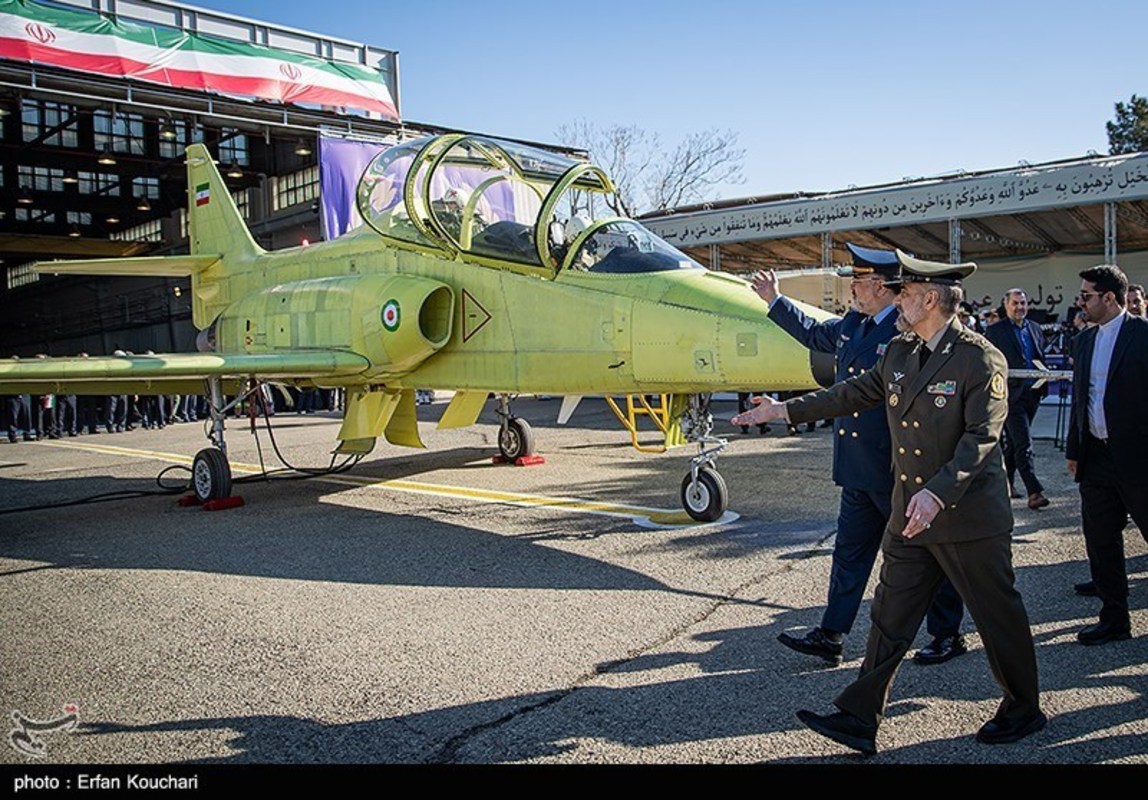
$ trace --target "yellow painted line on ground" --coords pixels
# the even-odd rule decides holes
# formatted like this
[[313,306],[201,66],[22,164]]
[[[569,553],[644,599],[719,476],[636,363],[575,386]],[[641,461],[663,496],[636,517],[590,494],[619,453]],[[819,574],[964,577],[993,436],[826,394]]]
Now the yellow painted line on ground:
[[[508,504],[530,508],[547,508],[596,515],[627,518],[644,527],[661,528],[693,528],[727,523],[736,520],[739,515],[729,511],[714,523],[701,523],[694,520],[683,510],[674,510],[623,504],[607,503],[579,498],[559,497],[445,485],[399,479],[382,480],[342,474],[317,476],[317,480],[341,485],[470,500],[475,502]],[[51,441],[39,443],[44,446],[86,451],[110,455],[142,458],[190,465],[194,459],[184,455],[105,445]],[[264,471],[257,465],[245,464],[231,461],[232,473],[260,474]]]

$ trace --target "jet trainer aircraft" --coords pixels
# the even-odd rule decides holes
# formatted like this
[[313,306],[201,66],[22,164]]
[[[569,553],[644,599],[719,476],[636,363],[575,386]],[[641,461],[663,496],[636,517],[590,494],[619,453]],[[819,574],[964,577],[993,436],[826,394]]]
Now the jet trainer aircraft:
[[[812,355],[767,319],[762,303],[743,278],[706,269],[634,221],[616,217],[592,218],[591,211],[616,187],[599,167],[526,145],[480,136],[452,134],[404,142],[377,155],[361,177],[355,202],[366,224],[330,241],[269,252],[254,243],[206,147],[196,143],[187,150],[190,255],[47,262],[35,266],[42,273],[190,276],[199,353],[0,361],[0,393],[208,394],[212,411],[211,445],[194,456],[191,485],[200,501],[230,496],[231,478],[224,437],[225,396],[246,397],[263,381],[346,389],[346,409],[336,453],[369,454],[380,435],[393,444],[422,447],[415,412],[415,389],[455,391],[438,424],[441,429],[474,425],[491,392],[499,397],[499,451],[509,461],[533,452],[531,426],[510,411],[510,396],[526,392],[565,396],[559,422],[566,422],[582,395],[604,396],[637,444],[637,417],[649,414],[671,445],[694,442],[698,448],[679,493],[690,517],[709,522],[725,513],[728,494],[713,458],[727,443],[713,435],[708,399],[714,391],[805,390],[832,381],[832,358]],[[828,316],[819,309],[802,306],[815,319]],[[614,397],[626,397],[626,414],[620,411]]]

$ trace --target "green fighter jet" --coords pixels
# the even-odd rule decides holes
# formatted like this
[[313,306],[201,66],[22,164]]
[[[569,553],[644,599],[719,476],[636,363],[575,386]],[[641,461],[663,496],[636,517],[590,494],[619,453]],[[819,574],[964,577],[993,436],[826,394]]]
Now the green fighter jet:
[[[444,428],[472,426],[492,392],[498,401],[500,455],[512,461],[533,453],[531,426],[510,411],[510,397],[524,393],[564,395],[559,421],[565,422],[582,396],[604,396],[639,448],[637,420],[653,420],[668,447],[694,442],[698,448],[679,492],[686,511],[697,520],[712,521],[724,514],[729,496],[713,460],[727,442],[713,435],[709,401],[712,392],[810,390],[832,378],[832,357],[814,356],[769,321],[764,305],[744,279],[705,268],[633,220],[591,215],[615,186],[598,166],[520,144],[479,136],[453,134],[408,141],[380,153],[366,169],[356,190],[357,209],[365,224],[330,241],[269,252],[254,243],[206,147],[196,143],[187,150],[190,255],[46,262],[35,265],[39,273],[190,276],[199,353],[0,360],[0,393],[151,394],[208,394],[211,406],[210,446],[195,455],[191,483],[201,502],[230,496],[231,476],[224,439],[224,412],[247,396],[258,397],[261,382],[346,389],[346,406],[336,452],[363,457],[382,435],[392,444],[423,447],[417,428],[415,389],[454,391],[438,426]],[[803,305],[809,315],[824,320],[826,312]]]

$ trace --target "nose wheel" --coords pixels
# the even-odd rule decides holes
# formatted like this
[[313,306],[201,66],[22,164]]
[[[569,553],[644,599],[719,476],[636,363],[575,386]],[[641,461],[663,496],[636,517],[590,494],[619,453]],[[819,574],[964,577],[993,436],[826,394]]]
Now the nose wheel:
[[683,479],[680,490],[680,497],[683,508],[692,519],[701,522],[713,522],[725,514],[728,504],[728,490],[724,480],[714,466],[714,458],[729,445],[726,440],[712,435],[713,419],[709,410],[711,395],[691,395],[688,406],[681,416],[681,429],[687,440],[698,444],[699,453],[690,460],[690,470]]
[[722,476],[709,464],[687,474],[681,483],[680,496],[683,508],[692,519],[702,522],[711,522],[720,518],[726,511],[728,504],[728,489]]

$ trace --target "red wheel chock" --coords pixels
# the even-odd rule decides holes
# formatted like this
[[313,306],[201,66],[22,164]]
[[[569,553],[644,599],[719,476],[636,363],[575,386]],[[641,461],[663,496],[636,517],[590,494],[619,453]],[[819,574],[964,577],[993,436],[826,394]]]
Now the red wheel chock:
[[[513,460],[513,464],[517,466],[531,466],[545,463],[545,458],[540,455],[529,455],[527,456],[521,456]],[[498,464],[511,463],[509,460],[500,454],[492,457],[492,463]]]

